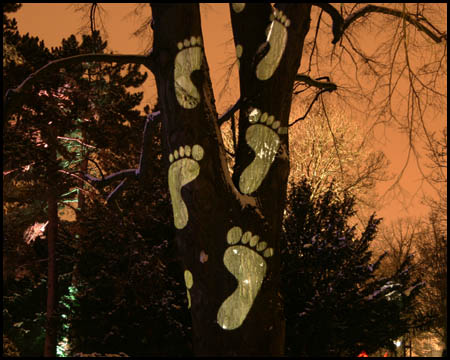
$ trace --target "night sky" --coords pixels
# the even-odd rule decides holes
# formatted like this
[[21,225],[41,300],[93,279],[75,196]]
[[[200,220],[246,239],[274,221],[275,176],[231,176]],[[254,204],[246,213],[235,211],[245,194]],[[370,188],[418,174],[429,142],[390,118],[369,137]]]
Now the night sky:
[[[239,93],[237,81],[237,66],[233,69],[230,83],[223,95],[219,96],[224,86],[227,70],[234,60],[235,52],[229,18],[228,4],[206,4],[201,5],[203,32],[206,52],[215,94],[218,113],[221,114],[239,98]],[[88,21],[82,18],[82,12],[74,12],[74,7],[67,4],[47,4],[27,3],[17,12],[9,16],[17,18],[19,31],[23,33],[29,33],[45,41],[46,47],[59,46],[62,39],[78,32],[77,39],[81,40],[80,27]],[[103,24],[107,32],[108,49],[116,53],[129,54],[136,53],[143,54],[148,45],[148,40],[144,38],[139,39],[131,35],[150,15],[150,9],[148,5],[141,7],[141,15],[137,16],[131,14],[138,4],[100,4],[106,12],[103,16]],[[377,215],[385,218],[386,224],[399,217],[411,216],[416,217],[425,216],[428,211],[426,206],[420,205],[424,190],[430,195],[429,187],[425,183],[420,190],[422,176],[418,170],[415,159],[411,160],[405,171],[400,184],[406,190],[405,197],[409,203],[402,203],[396,199],[387,201],[384,206],[377,209]],[[378,146],[385,154],[391,163],[388,173],[398,174],[405,162],[407,154],[408,142],[406,135],[399,133],[395,128],[378,129],[377,134],[381,137],[386,137]],[[144,88],[144,96],[142,107],[148,104],[152,106],[156,103],[155,90],[155,84],[152,76],[149,77]],[[446,124],[446,112],[439,118],[427,122],[433,130],[438,131]],[[382,36],[373,32],[361,41],[376,44]],[[392,181],[378,184],[377,191],[381,194],[393,183]],[[418,143],[417,150],[424,156],[422,144]],[[331,33],[328,39],[323,38],[319,41],[331,42]],[[440,29],[446,29],[446,24],[440,24]],[[333,77],[333,81],[339,85],[339,79]],[[310,34],[313,30],[314,17],[311,24]],[[325,93],[325,98],[334,94]],[[393,199],[392,193],[386,199]],[[102,33],[104,39],[106,34]]]

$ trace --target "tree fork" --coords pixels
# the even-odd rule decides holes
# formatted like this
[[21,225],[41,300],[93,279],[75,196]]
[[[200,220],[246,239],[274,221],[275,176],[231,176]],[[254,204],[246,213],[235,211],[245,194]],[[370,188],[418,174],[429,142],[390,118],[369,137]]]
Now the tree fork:
[[[152,4],[154,39],[154,72],[158,91],[165,146],[164,157],[169,160],[168,178],[171,191],[179,259],[183,265],[188,297],[193,322],[194,348],[195,355],[282,355],[284,351],[284,318],[279,290],[280,274],[280,234],[289,166],[286,129],[289,116],[291,94],[295,76],[300,63],[302,46],[309,26],[310,6],[301,4],[281,6],[272,14],[271,5],[231,4],[233,30],[237,44],[244,49],[237,48],[240,66],[241,99],[246,99],[235,106],[218,121],[207,62],[203,50],[199,8],[198,4]],[[236,161],[246,166],[236,167],[232,181],[228,171],[219,124],[240,107],[239,138],[245,145],[237,150]],[[274,152],[270,160],[255,161],[256,149],[247,144],[258,128],[251,128],[248,117],[252,114],[259,115],[266,119],[270,116],[267,129],[263,128],[263,135]],[[286,40],[285,48],[277,49],[273,39],[265,41],[265,30],[274,20],[271,15],[277,16],[276,36]],[[175,174],[187,177],[186,183],[180,182]],[[263,65],[275,57],[277,65]],[[244,174],[245,169],[253,160],[253,169]],[[243,31],[250,25],[254,30],[251,35]],[[189,176],[183,175],[187,167]],[[173,23],[178,24],[174,32]]]

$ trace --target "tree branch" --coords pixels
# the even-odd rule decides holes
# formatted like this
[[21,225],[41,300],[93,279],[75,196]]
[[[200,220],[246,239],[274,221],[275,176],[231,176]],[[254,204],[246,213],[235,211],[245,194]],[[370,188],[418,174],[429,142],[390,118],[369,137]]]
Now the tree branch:
[[429,24],[432,30],[427,27],[418,20],[416,16],[397,10],[377,5],[373,5],[369,4],[350,15],[344,20],[338,10],[328,3],[312,3],[316,6],[328,13],[332,19],[333,23],[332,27],[333,37],[332,43],[335,44],[340,40],[345,30],[357,19],[371,13],[380,13],[393,16],[404,19],[421,31],[422,31],[438,44],[443,40],[447,41],[447,33],[439,31],[429,23],[427,19],[423,18],[424,21]]
[[122,170],[102,178],[97,178],[85,173],[84,177],[90,181],[96,183],[96,187],[102,188],[108,185],[115,180],[121,179],[121,181],[107,197],[105,201],[109,202],[117,196],[121,192],[118,190],[122,190],[131,183],[126,181],[129,179],[136,179],[142,183],[146,179],[151,178],[151,173],[149,165],[150,158],[152,154],[152,150],[150,145],[150,141],[152,133],[150,130],[152,125],[160,114],[159,110],[148,115],[146,121],[144,128],[140,159],[139,165],[137,169],[128,169]]
[[103,178],[97,178],[89,174],[84,174],[85,178],[92,182],[97,183],[96,186],[100,188],[102,188],[108,185],[115,180],[121,179],[122,180],[125,178],[132,177],[136,177],[136,175],[137,169],[125,169],[109,175]]
[[143,135],[140,160],[138,169],[136,171],[136,175],[141,182],[146,178],[150,178],[153,176],[150,172],[149,164],[149,160],[153,152],[151,148],[151,140],[150,142],[152,132],[150,131],[152,126],[157,122],[157,119],[161,113],[159,110],[148,115],[146,121],[144,128]]
[[[331,82],[330,81],[328,77],[323,77],[315,79],[303,74],[297,74],[295,78],[295,80],[302,82],[320,89],[324,89],[328,91],[333,91],[337,89],[337,85],[335,83]],[[318,81],[324,79],[328,80],[326,82],[320,81]]]
[[332,43],[335,44],[339,41],[341,37],[344,30],[344,20],[336,8],[335,8],[331,5],[327,3],[313,3],[311,4],[320,8],[324,11],[328,13],[332,19],[333,24],[332,25],[333,38]]
[[226,121],[231,118],[234,113],[238,110],[240,109],[243,104],[243,101],[239,98],[236,103],[223,114],[218,120],[219,127]]
[[331,90],[323,89],[316,94],[313,100],[310,104],[307,110],[304,115],[300,117],[290,124],[289,123],[288,127],[294,126],[293,125],[300,121],[304,120],[309,113],[312,108],[313,104],[316,102],[320,95],[324,92],[330,91]]
[[89,145],[81,141],[80,139],[67,137],[57,136],[58,139],[70,141],[74,141],[78,143],[83,146],[95,149],[97,147],[90,145]]
[[149,70],[153,72],[152,60],[151,53],[147,56],[141,55],[99,54],[83,54],[55,60],[51,61],[47,64],[28,76],[16,89],[8,89],[4,97],[4,108],[3,115],[6,120],[19,105],[21,96],[24,90],[31,86],[31,85],[35,80],[41,78],[46,73],[50,71],[54,71],[64,66],[76,64],[84,62],[91,62],[95,61],[104,62],[129,63],[142,64],[146,66]]
[[446,40],[447,38],[447,34],[436,31],[438,34],[433,33],[431,30],[414,18],[411,14],[397,10],[381,6],[375,5],[368,5],[363,8],[347,17],[344,22],[343,31],[353,22],[357,19],[371,12],[381,13],[397,17],[403,19],[403,18],[421,31],[425,32],[431,39],[437,43],[440,43],[443,39]]
[[[298,122],[304,120],[307,116],[312,108],[313,105],[317,100],[322,93],[327,92],[331,92],[337,90],[337,85],[330,81],[329,77],[322,77],[315,79],[303,74],[296,74],[295,80],[302,82],[320,89],[322,89],[318,92],[317,92],[314,98],[310,104],[304,115],[296,119],[296,120],[287,126],[290,127]],[[293,92],[294,96],[298,94],[304,90],[301,91]],[[323,79],[327,81],[318,81]]]

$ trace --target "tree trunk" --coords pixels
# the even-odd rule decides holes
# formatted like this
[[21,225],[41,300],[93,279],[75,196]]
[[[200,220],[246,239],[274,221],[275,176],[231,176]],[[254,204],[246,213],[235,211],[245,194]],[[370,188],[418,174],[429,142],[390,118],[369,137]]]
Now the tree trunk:
[[48,187],[47,201],[48,209],[48,219],[49,221],[47,229],[48,255],[48,268],[47,293],[46,335],[44,353],[45,357],[56,357],[58,317],[57,319],[57,280],[56,257],[56,245],[58,226],[57,197],[57,171],[56,138],[55,129],[50,129],[47,139],[50,151],[50,156],[47,175]]
[[157,85],[163,125],[163,139],[168,168],[169,187],[171,195],[179,256],[184,268],[188,300],[193,321],[194,351],[196,355],[282,355],[284,351],[284,319],[282,301],[279,291],[280,275],[280,236],[289,166],[287,129],[294,78],[300,63],[304,39],[309,27],[310,6],[303,4],[280,5],[274,20],[270,4],[231,4],[230,8],[234,37],[240,64],[241,100],[238,143],[233,180],[228,170],[208,68],[203,46],[199,8],[199,4],[152,4],[153,27],[154,31],[153,68]]

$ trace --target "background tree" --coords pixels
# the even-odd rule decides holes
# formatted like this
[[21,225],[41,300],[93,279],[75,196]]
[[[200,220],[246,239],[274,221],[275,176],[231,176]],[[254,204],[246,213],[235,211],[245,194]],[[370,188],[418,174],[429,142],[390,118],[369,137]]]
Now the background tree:
[[[313,83],[317,87],[337,88],[334,84],[322,82],[298,71],[302,57],[305,38],[309,31],[311,4],[277,4],[274,10],[270,4],[231,4],[230,9],[234,40],[240,65],[239,76],[240,88],[239,117],[235,163],[232,175],[228,172],[219,124],[229,118],[229,113],[219,118],[216,112],[207,62],[204,53],[198,4],[172,5],[152,4],[154,38],[153,49],[149,56],[91,55],[70,57],[50,64],[35,73],[33,79],[51,70],[79,61],[134,62],[144,64],[154,73],[158,90],[164,159],[169,168],[168,179],[177,231],[175,236],[185,277],[193,323],[195,353],[199,355],[259,355],[280,355],[284,348],[284,329],[281,300],[278,294],[280,283],[280,233],[289,167],[289,158],[287,130],[293,90],[296,81]],[[405,50],[408,26],[421,30],[437,44],[446,43],[446,35],[421,19],[422,13],[413,13],[404,7],[402,11],[372,5],[339,12],[329,4],[315,4],[330,15],[333,20],[333,44],[339,43],[349,26],[365,15],[379,12],[401,20]],[[6,94],[5,119],[20,101],[24,91],[33,81],[26,81]],[[141,179],[139,170],[115,173],[114,179]],[[95,179],[86,177],[101,185],[113,178]],[[148,158],[149,148],[145,148],[141,158]],[[415,105],[421,98],[412,93]],[[410,80],[415,70],[409,65]],[[179,24],[174,32],[173,22]],[[248,33],[249,25],[254,31]]]
[[334,189],[332,184],[327,191],[317,197],[313,196],[314,188],[305,179],[297,185],[293,185],[293,190],[289,197],[287,207],[288,213],[284,222],[284,240],[286,245],[282,253],[282,262],[283,296],[285,301],[287,353],[292,356],[355,356],[364,350],[370,354],[381,348],[394,349],[393,341],[408,331],[410,324],[406,314],[420,287],[420,281],[412,277],[409,271],[412,264],[411,257],[405,258],[394,272],[384,277],[375,276],[386,254],[373,258],[370,246],[376,235],[380,220],[372,216],[361,234],[357,235],[355,226],[351,226],[347,223],[355,214],[353,197]]
[[431,214],[428,222],[417,245],[418,253],[420,257],[420,271],[425,274],[426,287],[419,298],[419,305],[417,308],[417,317],[421,317],[429,320],[425,329],[430,330],[444,345],[444,349],[447,350],[447,231],[441,228],[440,224],[436,219],[438,216]]
[[400,218],[395,222],[381,228],[380,235],[377,239],[375,247],[377,252],[380,253],[387,251],[388,253],[383,269],[384,269],[383,273],[386,275],[395,271],[399,268],[401,263],[408,257],[417,255],[416,246],[420,240],[422,233],[422,224],[418,221],[411,218]]
[[[382,133],[392,129],[403,133],[409,149],[402,157],[404,161],[402,169],[394,174],[391,184],[382,199],[390,200],[394,196],[400,200],[403,193],[401,180],[408,166],[414,161],[425,177],[427,163],[419,150],[423,145],[428,143],[430,135],[437,130],[439,131],[446,125],[447,34],[445,30],[447,5],[429,6],[423,3],[417,4],[391,4],[387,6],[380,5],[344,3],[335,8],[328,4],[320,5],[312,11],[311,31],[305,41],[305,58],[298,72],[314,78],[326,76],[338,85],[338,90],[324,97],[324,103],[338,105],[348,117],[356,118],[366,125],[365,138],[375,138],[383,145]],[[331,47],[326,41],[317,41],[317,39],[331,39],[332,33],[335,46]],[[342,36],[336,37],[340,27],[344,29]],[[317,89],[310,97],[325,89]],[[305,91],[297,95],[305,98]],[[423,183],[419,183],[418,188],[422,188]]]
[[[144,121],[137,111],[130,110],[142,100],[142,94],[128,94],[124,89],[128,86],[138,86],[145,80],[145,76],[138,73],[136,66],[130,67],[124,76],[120,74],[121,68],[103,67],[101,80],[94,92],[92,83],[83,78],[85,70],[82,65],[76,65],[61,73],[52,74],[34,85],[39,91],[27,93],[27,102],[4,125],[4,219],[6,280],[7,309],[11,311],[4,324],[7,332],[19,328],[25,338],[25,355],[42,354],[37,348],[43,338],[34,332],[41,331],[39,314],[46,314],[54,324],[47,327],[49,335],[46,347],[46,354],[55,354],[56,348],[57,293],[56,288],[56,258],[59,259],[65,282],[60,292],[64,294],[67,290],[67,273],[72,271],[67,257],[73,255],[68,245],[73,240],[64,231],[69,226],[67,220],[59,230],[53,225],[59,222],[63,205],[67,207],[74,200],[66,197],[74,193],[68,189],[77,190],[77,177],[71,174],[79,166],[80,151],[69,145],[76,143],[85,150],[95,148],[76,137],[75,126],[80,127],[78,119],[99,120],[96,127],[90,124],[86,142],[96,142],[99,149],[108,143],[98,133],[108,133],[108,127],[101,123],[103,118],[114,119],[119,123]],[[94,48],[101,52],[106,46],[96,33],[93,37],[84,37],[82,45],[73,36],[64,41],[62,47],[49,51],[38,38],[20,35],[14,25],[4,30],[6,42],[14,47],[20,56],[21,62],[9,61],[3,72],[3,84],[19,81],[25,74],[57,57],[89,52]],[[31,301],[47,283],[49,284],[49,306],[46,312],[41,307],[42,303],[34,301],[26,313],[14,304],[20,301]],[[118,138],[124,139],[123,129],[131,140],[127,124],[121,127],[115,126],[114,131]],[[102,105],[102,114],[93,113],[93,105],[101,103],[108,100],[108,106]],[[43,274],[41,264],[49,261],[49,282]],[[24,282],[28,282],[31,274],[36,276],[26,288],[36,289],[22,294]],[[47,250],[38,236],[46,236],[49,243],[48,251],[50,256],[43,256]],[[37,254],[30,254],[30,246],[44,248]],[[22,284],[8,282],[8,278],[23,279]],[[59,245],[62,251],[55,248],[57,233],[60,238]],[[7,320],[17,318],[28,321],[11,323]],[[14,253],[18,246],[24,258]],[[51,218],[46,213],[45,208],[51,209]],[[132,147],[141,135],[137,134],[138,138],[126,148]],[[103,92],[109,87],[106,100]],[[56,205],[58,201],[60,211],[58,215]],[[109,133],[109,140],[114,140],[114,136]],[[35,327],[32,320],[38,320]],[[26,343],[32,339],[35,344]],[[4,24],[15,23],[11,21]]]
[[[15,19],[9,19],[7,13],[13,13],[17,11],[21,8],[22,4],[14,3],[5,3],[2,5],[3,15],[3,31],[17,31],[17,23]],[[19,64],[22,60],[15,47],[7,41],[5,37],[3,37],[3,65],[4,67],[13,61]]]
[[[311,111],[307,117],[303,118],[307,110],[299,106],[293,111],[290,130],[291,134],[289,147],[292,160],[290,175],[290,181],[299,182],[303,177],[308,179],[313,190],[311,195],[315,198],[328,191],[331,181],[338,197],[340,193],[350,192],[355,198],[358,217],[373,210],[377,207],[377,197],[375,193],[375,185],[388,179],[387,169],[389,162],[382,151],[374,151],[370,139],[364,136],[365,130],[359,125],[350,119],[342,112],[331,106],[324,107]],[[368,219],[364,219],[361,223],[365,223]]]
[[440,135],[430,134],[429,141],[427,145],[429,165],[431,172],[426,179],[432,186],[434,196],[427,195],[423,201],[430,207],[428,219],[424,224],[420,239],[417,244],[417,248],[420,260],[420,270],[427,274],[427,286],[420,299],[419,316],[432,313],[430,330],[444,345],[444,352],[447,348],[447,234],[447,128],[445,127]]
[[[307,178],[313,190],[311,195],[315,198],[326,192],[333,181],[336,194],[350,192],[355,196],[357,215],[362,223],[366,222],[368,217],[367,213],[377,208],[377,198],[374,187],[380,182],[389,180],[387,170],[389,163],[383,151],[374,151],[370,139],[364,136],[365,130],[349,118],[336,107],[330,106],[326,108],[308,109],[299,102],[295,100],[290,118],[290,126],[289,149],[292,162],[289,177],[289,182],[298,182],[303,178]],[[221,128],[224,138],[224,143],[227,153],[227,158],[229,169],[234,167],[234,153],[236,145],[235,136],[236,129],[232,129],[232,121],[223,123]],[[346,135],[352,133],[351,137]]]
[[[79,219],[86,235],[82,236],[77,251],[72,285],[73,297],[66,298],[64,312],[67,316],[69,328],[67,342],[70,346],[70,354],[99,352],[104,353],[116,353],[123,352],[131,356],[155,356],[172,355],[176,356],[192,354],[190,335],[190,320],[187,308],[187,300],[180,267],[176,259],[173,238],[171,207],[167,193],[167,179],[162,176],[154,180],[148,190],[130,186],[126,189],[121,197],[115,200],[115,206],[105,208],[104,202],[98,200],[91,202]],[[154,165],[159,172],[161,161]],[[92,320],[97,324],[92,327]]]
[[413,346],[416,353],[425,355],[419,341],[414,338],[428,331],[435,336],[446,346],[446,300],[447,288],[445,280],[447,274],[447,252],[446,247],[447,235],[446,172],[446,129],[444,129],[440,139],[431,133],[427,145],[428,151],[427,155],[431,172],[424,175],[424,179],[430,183],[433,196],[428,195],[423,201],[431,208],[427,219],[401,219],[383,228],[380,233],[380,237],[376,239],[374,247],[378,253],[388,250],[389,251],[386,261],[381,268],[383,275],[396,270],[405,257],[414,255],[415,277],[421,277],[425,282],[425,286],[420,292],[416,301],[413,305],[411,317],[415,319],[415,326],[411,329],[413,337]]

